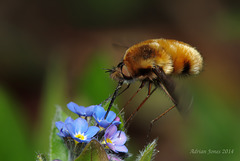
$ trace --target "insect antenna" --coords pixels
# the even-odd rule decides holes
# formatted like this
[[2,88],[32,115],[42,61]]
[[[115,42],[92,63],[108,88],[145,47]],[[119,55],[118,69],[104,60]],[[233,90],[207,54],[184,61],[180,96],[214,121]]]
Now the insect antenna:
[[111,73],[115,71],[114,67],[111,69],[103,68],[101,69],[105,70],[105,73]]

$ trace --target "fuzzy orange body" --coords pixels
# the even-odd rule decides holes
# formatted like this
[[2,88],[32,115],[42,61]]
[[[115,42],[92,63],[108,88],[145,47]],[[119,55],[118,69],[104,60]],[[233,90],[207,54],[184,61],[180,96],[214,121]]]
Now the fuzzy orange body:
[[203,65],[203,60],[201,55],[196,49],[189,45],[185,43],[176,40],[160,39],[151,39],[139,43],[129,48],[126,52],[123,58],[123,64],[120,69],[115,69],[116,72],[112,72],[111,76],[113,79],[120,80],[120,77],[130,78],[140,80],[148,79],[149,80],[153,80],[157,78],[156,74],[154,74],[151,70],[157,66],[163,70],[166,75],[192,75],[199,74],[202,69]]
[[[163,90],[172,101],[175,104],[151,122],[151,125],[164,115],[175,107],[179,108],[179,111],[184,112],[183,106],[179,105],[179,99],[175,92],[175,86],[174,82],[170,78],[171,75],[196,75],[200,73],[203,67],[203,59],[199,52],[193,47],[185,43],[176,40],[160,39],[151,39],[139,43],[127,49],[122,61],[118,65],[112,69],[108,69],[107,72],[110,72],[110,77],[118,82],[118,86],[116,88],[111,100],[108,110],[109,111],[115,99],[118,94],[119,89],[122,87],[123,83],[127,83],[129,85],[121,93],[127,89],[133,81],[141,81],[142,83],[137,91],[130,99],[123,108],[133,99],[138,92],[142,89],[146,82],[148,82],[148,94],[132,115],[129,118],[126,122],[128,122],[142,106],[155,90],[159,87]],[[151,91],[152,84],[156,87]]]

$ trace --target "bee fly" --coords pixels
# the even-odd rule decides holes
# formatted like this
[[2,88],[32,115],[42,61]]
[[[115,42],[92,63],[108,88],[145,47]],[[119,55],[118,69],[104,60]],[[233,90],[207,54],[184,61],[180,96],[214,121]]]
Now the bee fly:
[[[125,91],[130,85],[130,84],[136,81],[140,81],[141,83],[140,87],[136,92],[129,100],[123,108],[124,109],[125,107],[145,85],[148,82],[148,93],[146,97],[138,107],[131,115],[128,119],[125,124],[129,121],[142,106],[155,90],[159,87],[163,90],[172,101],[174,105],[168,109],[158,117],[151,121],[151,125],[160,118],[172,109],[178,105],[178,98],[174,92],[175,86],[173,82],[170,77],[173,75],[183,75],[187,76],[196,75],[200,73],[203,67],[203,59],[199,52],[193,47],[183,42],[175,40],[163,39],[151,39],[139,43],[127,49],[122,61],[115,67],[106,71],[110,73],[110,77],[118,82],[118,84],[111,99],[105,118],[106,118],[109,111],[120,89],[124,83],[128,84],[127,88],[122,91]],[[152,84],[156,87],[152,90]]]

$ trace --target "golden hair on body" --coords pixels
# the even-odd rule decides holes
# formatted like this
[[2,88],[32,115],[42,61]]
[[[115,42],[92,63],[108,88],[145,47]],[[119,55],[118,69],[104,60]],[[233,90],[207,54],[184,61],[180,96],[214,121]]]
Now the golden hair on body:
[[[140,81],[142,82],[139,88],[133,96],[129,100],[122,109],[121,112],[125,107],[135,96],[144,86],[147,81],[148,85],[148,93],[146,97],[138,107],[131,115],[126,122],[126,123],[130,120],[146,101],[155,90],[159,87],[163,90],[172,101],[175,104],[163,113],[153,120],[151,121],[151,125],[160,118],[175,107],[177,107],[180,112],[185,112],[183,108],[179,105],[179,101],[177,96],[175,92],[175,86],[174,82],[169,78],[173,75],[186,75],[190,76],[199,74],[202,70],[203,66],[203,59],[199,52],[193,47],[183,42],[175,40],[165,39],[151,39],[139,43],[134,45],[126,50],[125,54],[121,62],[117,66],[112,69],[109,69],[108,72],[110,72],[110,77],[118,82],[118,86],[116,88],[111,100],[108,110],[107,114],[104,116],[106,117],[115,99],[118,95],[118,92],[124,82],[129,85],[121,93],[127,89],[133,81]],[[152,90],[151,90],[153,83],[156,87]]]
[[139,43],[129,48],[126,52],[123,58],[123,61],[119,63],[119,65],[111,71],[110,77],[118,81],[124,81],[128,82],[132,80],[139,80],[141,81],[145,79],[152,81],[157,78],[157,75],[152,72],[152,68],[153,69],[157,67],[161,68],[166,75],[194,75],[199,74],[203,67],[203,59],[199,52],[193,47],[185,43],[176,40],[160,39],[151,39]]

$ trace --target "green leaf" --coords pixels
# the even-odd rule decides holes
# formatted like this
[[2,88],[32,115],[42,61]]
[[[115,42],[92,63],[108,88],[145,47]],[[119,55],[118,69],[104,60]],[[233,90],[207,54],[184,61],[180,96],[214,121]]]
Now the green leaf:
[[108,158],[106,153],[104,149],[100,144],[98,141],[94,140],[93,140],[89,143],[88,143],[80,155],[75,161],[108,161]]
[[155,139],[152,143],[148,144],[144,151],[142,152],[140,152],[140,154],[137,160],[138,161],[149,161],[153,160],[154,157],[156,153],[156,149],[155,148],[157,144],[157,140]]
[[58,133],[58,129],[56,128],[55,123],[57,121],[64,121],[67,117],[67,115],[62,111],[63,110],[59,107],[58,106],[56,112],[55,117],[52,123],[52,128],[50,136],[50,145],[49,160],[58,159],[62,160],[63,161],[67,161],[68,159],[68,150],[64,143],[63,139],[62,139],[55,133]]

